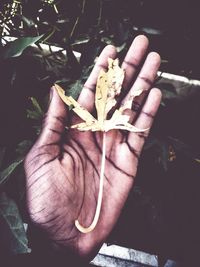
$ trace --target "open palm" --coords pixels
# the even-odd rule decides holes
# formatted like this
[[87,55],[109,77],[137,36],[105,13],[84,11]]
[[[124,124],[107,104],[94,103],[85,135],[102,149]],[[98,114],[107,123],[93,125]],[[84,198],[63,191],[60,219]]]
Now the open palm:
[[[66,130],[66,123],[74,119],[66,108],[56,91],[52,89],[52,95],[49,109],[46,116],[41,134],[37,141],[27,156],[25,162],[25,169],[27,180],[27,205],[31,221],[48,234],[50,240],[59,246],[65,247],[72,250],[79,255],[88,259],[94,256],[113,228],[120,214],[129,192],[133,184],[137,169],[138,159],[148,132],[141,134],[115,130],[107,132],[105,173],[103,199],[100,217],[96,227],[92,232],[85,234],[79,232],[76,228],[74,223],[77,218],[84,227],[90,226],[95,213],[98,195],[102,150],[102,132],[80,132],[74,129]],[[121,104],[136,88],[141,88],[147,92],[140,96],[134,101],[131,116],[131,123],[140,128],[150,128],[160,103],[161,95],[159,89],[151,89],[153,83],[160,64],[160,56],[153,51],[147,55],[148,41],[145,36],[138,36],[133,42],[121,66],[125,71],[125,78],[123,86],[124,94]],[[81,105],[91,112],[94,110],[94,100],[95,86],[100,69],[107,69],[107,57],[116,58],[116,49],[112,46],[107,46],[101,53],[93,70],[84,87],[78,100]]]

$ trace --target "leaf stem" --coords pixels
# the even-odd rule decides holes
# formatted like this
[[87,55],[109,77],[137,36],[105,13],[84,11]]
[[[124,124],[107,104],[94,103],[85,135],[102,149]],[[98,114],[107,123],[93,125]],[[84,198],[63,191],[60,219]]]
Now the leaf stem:
[[84,233],[88,233],[92,231],[96,226],[98,222],[100,214],[102,203],[103,195],[103,191],[104,175],[105,169],[106,151],[106,133],[104,130],[103,134],[102,149],[101,170],[100,173],[100,181],[99,188],[98,199],[95,214],[94,218],[90,226],[88,227],[84,227],[80,224],[78,220],[75,221],[75,225],[80,232]]

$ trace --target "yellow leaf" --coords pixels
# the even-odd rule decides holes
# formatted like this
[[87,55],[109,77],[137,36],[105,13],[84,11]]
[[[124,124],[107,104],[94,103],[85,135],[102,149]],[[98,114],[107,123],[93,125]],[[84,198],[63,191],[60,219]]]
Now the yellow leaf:
[[119,60],[117,59],[114,60],[110,58],[108,60],[108,72],[101,70],[97,81],[95,99],[95,105],[97,113],[97,120],[84,108],[75,100],[71,97],[65,95],[64,91],[61,87],[56,84],[55,87],[61,98],[68,106],[73,106],[73,110],[84,122],[74,125],[70,126],[77,129],[81,131],[89,131],[87,130],[96,131],[104,131],[106,132],[113,129],[120,129],[135,132],[142,132],[148,129],[139,129],[129,123],[129,116],[123,114],[125,109],[131,109],[132,103],[134,97],[138,96],[142,93],[142,89],[135,90],[129,98],[120,109],[115,110],[110,120],[107,120],[107,116],[110,110],[116,105],[116,101],[115,97],[120,94],[124,77],[124,70],[119,67]]
[[90,113],[75,100],[70,96],[66,96],[65,93],[65,91],[58,85],[56,84],[54,85],[59,95],[64,102],[69,106],[73,106],[72,110],[83,120],[89,125],[93,124],[96,120]]
[[124,78],[124,71],[119,67],[119,63],[118,59],[112,60],[110,57],[108,60],[108,71],[106,72],[105,73],[102,69],[101,71],[98,78],[97,82],[95,98],[95,104],[97,112],[97,119],[100,124],[103,125],[104,121],[106,118],[108,113],[111,109],[116,103],[115,97],[120,94],[123,80]]

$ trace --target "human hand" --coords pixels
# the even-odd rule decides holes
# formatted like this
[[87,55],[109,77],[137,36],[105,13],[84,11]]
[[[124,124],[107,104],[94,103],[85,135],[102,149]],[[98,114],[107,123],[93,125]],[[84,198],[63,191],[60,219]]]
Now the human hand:
[[[90,225],[95,213],[99,189],[99,182],[101,163],[101,156],[102,132],[81,132],[75,129],[65,130],[66,123],[70,116],[63,102],[58,95],[56,90],[52,89],[51,101],[46,115],[41,133],[37,141],[25,159],[25,168],[27,183],[27,206],[31,221],[48,234],[50,240],[59,246],[72,250],[80,256],[90,259],[94,256],[113,228],[121,212],[133,183],[137,170],[138,160],[145,140],[148,134],[149,130],[142,133],[136,133],[114,130],[107,132],[105,176],[102,206],[98,224],[92,232],[85,234],[79,232],[74,223],[77,218],[84,226]],[[150,128],[160,103],[162,93],[157,89],[151,89],[160,64],[160,56],[153,51],[147,55],[148,41],[145,36],[137,36],[133,42],[122,64],[125,74],[123,89],[126,94],[121,103],[130,95],[132,91],[141,88],[147,92],[134,99],[130,122],[139,128]],[[106,69],[108,57],[116,58],[116,49],[112,46],[106,46],[102,52],[77,101],[91,113],[94,109],[94,100],[95,86],[100,69]]]

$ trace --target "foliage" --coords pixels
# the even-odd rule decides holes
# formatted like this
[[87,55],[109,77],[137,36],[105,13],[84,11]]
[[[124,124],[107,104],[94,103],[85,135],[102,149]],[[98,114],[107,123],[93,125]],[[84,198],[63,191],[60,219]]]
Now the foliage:
[[41,38],[41,36],[36,36],[38,37],[23,37],[19,38],[16,40],[6,44],[2,49],[1,52],[3,60],[4,59],[8,59],[8,58],[20,56],[26,47],[27,47],[33,44]]
[[16,160],[0,173],[0,185],[1,185],[6,182],[6,180],[16,168],[23,160],[24,159],[20,159]]
[[[1,36],[0,51],[1,84],[0,95],[0,119],[1,123],[0,150],[0,189],[1,195],[0,206],[5,214],[12,212],[11,216],[0,214],[5,221],[4,228],[13,253],[21,253],[26,251],[27,242],[22,229],[21,215],[24,219],[25,209],[18,210],[19,200],[23,201],[23,159],[39,133],[43,116],[47,108],[49,88],[55,82],[65,88],[67,94],[76,99],[93,66],[96,57],[106,44],[114,44],[117,48],[121,61],[135,36],[141,33],[145,34],[150,38],[151,48],[161,53],[163,59],[160,71],[166,71],[177,74],[183,74],[190,78],[200,78],[199,57],[199,41],[196,33],[198,29],[198,10],[193,2],[188,7],[186,1],[181,2],[181,14],[179,1],[174,1],[173,8],[168,2],[143,0],[136,1],[128,0],[79,0],[73,1],[57,0],[2,0],[0,4],[0,32]],[[200,148],[199,139],[200,130],[197,124],[200,114],[199,103],[200,95],[199,86],[170,81],[161,77],[157,80],[157,85],[163,92],[163,101],[150,136],[147,141],[143,152],[136,182],[137,186],[132,197],[135,202],[135,212],[138,207],[148,213],[147,220],[151,226],[150,230],[158,236],[167,234],[166,228],[162,229],[163,224],[167,227],[159,217],[163,210],[163,203],[170,203],[169,208],[174,206],[172,199],[176,199],[179,213],[182,207],[178,205],[177,189],[182,183],[186,189],[180,197],[185,204],[184,196],[188,194],[188,199],[193,196],[193,191],[186,188],[188,184],[188,174],[193,185],[199,187],[195,176],[199,171]],[[13,193],[13,189],[16,184],[21,185],[17,191]],[[190,20],[186,20],[188,12],[193,14]],[[176,230],[172,222],[170,231]],[[16,226],[15,222],[18,226],[17,235],[14,231]],[[10,41],[9,37],[15,37],[18,39]],[[23,240],[23,245],[18,244],[19,240]],[[79,57],[75,56],[74,51],[78,52]],[[193,170],[193,175],[187,170]],[[181,174],[182,180],[177,179]],[[60,48],[55,50],[54,45]],[[153,177],[148,177],[151,172]],[[184,166],[184,172],[180,169]],[[117,235],[112,239],[116,240]],[[177,23],[177,13],[179,18]],[[9,195],[13,196],[12,200]]]
[[0,197],[0,231],[1,235],[0,244],[1,250],[5,251],[5,247],[7,249],[5,254],[11,255],[13,254],[28,253],[29,249],[28,248],[28,242],[23,224],[23,223],[20,216],[18,208],[16,204],[12,199],[7,196],[5,192],[1,192]]

